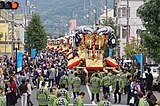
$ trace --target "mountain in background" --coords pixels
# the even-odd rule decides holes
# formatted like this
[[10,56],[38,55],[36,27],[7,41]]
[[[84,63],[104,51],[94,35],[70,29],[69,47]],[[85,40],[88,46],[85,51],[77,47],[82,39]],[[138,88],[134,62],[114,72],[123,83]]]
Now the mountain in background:
[[[95,19],[95,14],[92,13],[96,6],[96,10],[97,10],[96,19],[97,19],[101,12],[101,10],[99,10],[103,7],[104,9],[105,1],[107,0],[92,0],[92,4],[95,5],[95,6],[89,7],[90,3],[91,0],[54,0],[28,0],[31,1],[36,7],[36,11],[40,14],[41,18],[42,21],[45,27],[46,32],[52,34],[56,35],[63,34],[68,29],[69,25],[69,20],[72,19],[77,19],[78,23],[78,25],[84,25],[88,24],[88,19],[83,18],[88,14],[88,11],[83,9],[89,9],[90,19],[89,17],[90,24],[93,24]],[[20,12],[24,12],[24,10],[25,0],[16,0],[19,1],[21,4],[21,6],[18,11]],[[112,8],[114,0],[108,0],[108,8]],[[85,3],[85,8],[84,6]]]

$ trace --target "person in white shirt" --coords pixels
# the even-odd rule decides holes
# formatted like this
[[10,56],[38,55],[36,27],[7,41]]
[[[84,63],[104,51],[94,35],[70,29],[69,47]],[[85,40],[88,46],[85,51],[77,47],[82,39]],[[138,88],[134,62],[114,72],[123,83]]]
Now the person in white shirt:
[[31,94],[32,90],[31,88],[31,84],[29,80],[29,79],[26,80],[27,86],[27,105],[30,106],[31,103],[31,106],[33,106],[33,104],[30,99]]

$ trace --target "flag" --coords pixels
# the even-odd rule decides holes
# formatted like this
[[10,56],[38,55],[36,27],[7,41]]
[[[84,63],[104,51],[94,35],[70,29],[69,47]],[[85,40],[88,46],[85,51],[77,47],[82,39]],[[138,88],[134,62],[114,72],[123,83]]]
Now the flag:
[[136,54],[136,58],[142,68],[142,64],[144,64],[142,62],[143,58],[142,54]]
[[137,54],[135,55],[137,60],[139,63],[141,67],[142,72],[142,76],[144,79],[144,75],[143,62],[143,55],[141,54]]
[[36,49],[31,49],[31,57],[34,58],[35,58],[36,54]]
[[22,59],[23,53],[21,52],[17,52],[17,70],[18,72],[22,70]]

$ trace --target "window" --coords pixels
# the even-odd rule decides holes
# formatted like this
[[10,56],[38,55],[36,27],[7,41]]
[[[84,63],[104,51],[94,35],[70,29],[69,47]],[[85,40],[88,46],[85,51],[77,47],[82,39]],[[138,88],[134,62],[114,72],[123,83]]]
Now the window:
[[[122,38],[126,38],[127,34],[127,26],[128,25],[122,27]],[[129,27],[129,34],[130,32],[130,25]]]
[[[118,9],[118,16],[121,17],[127,17],[127,6],[124,6]],[[129,8],[129,14],[128,12],[130,18],[130,6]]]
[[122,17],[126,17],[127,15],[127,8],[126,7],[122,7]]

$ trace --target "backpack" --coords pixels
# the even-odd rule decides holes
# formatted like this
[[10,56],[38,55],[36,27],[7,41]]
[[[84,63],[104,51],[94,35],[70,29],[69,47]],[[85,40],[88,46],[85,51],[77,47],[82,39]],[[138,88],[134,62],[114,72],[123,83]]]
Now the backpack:
[[[139,88],[140,86],[141,85],[138,84],[134,85],[134,86],[133,90],[135,94],[136,94],[141,91],[141,88]],[[138,87],[138,85],[139,85],[139,86]],[[139,89],[140,89],[140,90],[139,91]]]

